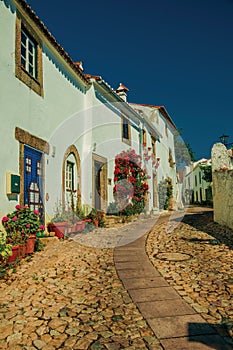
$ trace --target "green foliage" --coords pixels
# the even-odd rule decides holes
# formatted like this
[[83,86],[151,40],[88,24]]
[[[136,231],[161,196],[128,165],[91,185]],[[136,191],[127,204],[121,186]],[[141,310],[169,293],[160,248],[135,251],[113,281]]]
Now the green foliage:
[[159,184],[158,185],[159,206],[160,209],[164,209],[165,210],[169,209],[169,201],[172,196],[173,192],[173,188],[171,179],[170,178],[166,178],[168,179],[161,180]]
[[36,238],[34,250],[36,252],[43,251],[43,250],[45,246],[40,240],[39,238]]
[[203,172],[203,174],[202,179],[206,181],[207,182],[211,183],[212,181],[212,166],[210,165],[202,165],[204,166],[200,166],[200,167]]
[[12,245],[6,243],[6,237],[7,237],[6,233],[0,230],[0,262],[2,262],[6,261],[7,257],[12,255],[12,248],[11,250]]
[[100,227],[104,227],[105,225],[105,221],[104,212],[103,212],[99,210],[94,209],[96,208],[92,208],[91,212],[87,215],[87,219],[91,219],[93,223],[94,220],[98,220],[98,226]]

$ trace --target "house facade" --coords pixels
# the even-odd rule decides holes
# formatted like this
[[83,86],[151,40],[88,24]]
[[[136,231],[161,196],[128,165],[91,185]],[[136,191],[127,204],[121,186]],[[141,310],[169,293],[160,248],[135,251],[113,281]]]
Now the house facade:
[[106,212],[110,203],[114,200],[113,194],[114,180],[114,164],[116,155],[122,151],[131,148],[141,155],[143,164],[150,176],[148,182],[150,191],[146,209],[150,210],[159,208],[157,184],[164,177],[172,177],[176,197],[175,177],[176,169],[174,161],[174,143],[172,130],[175,126],[164,107],[157,107],[129,104],[126,100],[127,89],[122,83],[115,92],[101,77],[84,73],[82,65],[73,61],[31,9],[24,0],[0,0],[0,22],[2,27],[0,33],[0,72],[3,82],[0,86],[1,116],[2,124],[0,131],[1,142],[0,161],[1,166],[0,181],[0,216],[12,210],[17,203],[39,210],[46,221],[51,218],[58,205],[70,205],[74,193],[77,206],[88,210],[93,207]]
[[207,166],[211,166],[211,159],[205,159],[203,158],[198,161],[193,163],[190,167],[185,167],[183,175],[184,176],[183,189],[183,197],[185,204],[196,203],[202,204],[212,201],[212,183],[207,181],[203,179],[204,173],[203,168]]

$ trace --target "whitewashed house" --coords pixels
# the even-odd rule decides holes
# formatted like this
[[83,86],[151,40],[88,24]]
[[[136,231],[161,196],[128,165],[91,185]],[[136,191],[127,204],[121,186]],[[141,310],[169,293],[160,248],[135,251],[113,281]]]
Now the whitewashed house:
[[144,115],[144,123],[142,127],[143,135],[143,142],[144,150],[151,150],[152,156],[148,161],[149,176],[150,175],[152,179],[150,186],[151,189],[150,194],[150,198],[149,207],[155,209],[159,207],[158,198],[158,185],[161,181],[169,178],[172,180],[173,192],[173,198],[174,202],[178,202],[179,198],[179,189],[177,181],[177,176],[175,160],[174,137],[176,127],[164,106],[157,106],[142,104],[135,104],[131,103],[131,105],[139,114]]
[[[12,210],[17,203],[29,205],[33,209],[38,209],[46,220],[50,219],[57,204],[67,205],[71,199],[71,190],[75,192],[77,204],[86,208],[94,207],[106,211],[109,203],[113,201],[114,171],[115,156],[123,150],[133,149],[143,157],[143,163],[151,177],[149,184],[150,194],[146,210],[158,209],[157,183],[164,177],[173,178],[175,191],[176,168],[174,162],[174,143],[172,130],[175,126],[164,107],[159,107],[130,104],[126,101],[127,88],[121,84],[115,92],[100,76],[85,74],[81,62],[75,63],[60,45],[24,0],[0,0],[0,73],[2,81],[0,85],[1,120],[0,138],[1,142],[0,159],[0,216]],[[147,160],[149,151],[151,157]]]
[[202,158],[189,166],[190,167],[185,167],[183,176],[184,176],[183,196],[185,204],[196,203],[201,204],[210,201],[212,197],[212,189],[211,191],[212,183],[208,182],[203,179],[204,174],[203,167],[207,166],[211,166],[211,159]]

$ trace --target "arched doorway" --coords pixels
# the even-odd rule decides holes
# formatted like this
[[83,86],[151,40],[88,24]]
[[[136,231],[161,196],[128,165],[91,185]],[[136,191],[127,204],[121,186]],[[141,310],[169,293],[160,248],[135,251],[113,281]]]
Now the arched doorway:
[[62,204],[64,208],[68,207],[74,209],[81,207],[81,175],[80,158],[77,149],[74,145],[71,145],[65,153],[63,161],[62,174]]

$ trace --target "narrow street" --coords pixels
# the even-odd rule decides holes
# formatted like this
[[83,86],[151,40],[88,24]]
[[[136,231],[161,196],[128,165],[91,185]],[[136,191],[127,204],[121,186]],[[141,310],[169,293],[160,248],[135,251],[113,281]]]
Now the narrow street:
[[[54,240],[41,252],[35,254],[30,262],[26,262],[19,266],[8,281],[1,281],[0,294],[0,349],[92,349],[107,349],[111,350],[126,349],[176,350],[187,349],[208,349],[227,350],[231,348],[233,312],[232,299],[233,278],[232,267],[233,256],[232,247],[232,232],[220,227],[212,222],[212,212],[207,210],[190,208],[182,222],[171,232],[167,232],[167,216],[161,216],[152,231],[126,246],[104,249],[88,247],[72,240],[59,241]],[[147,232],[146,220],[142,220],[137,224],[133,223],[128,225],[128,229]]]

